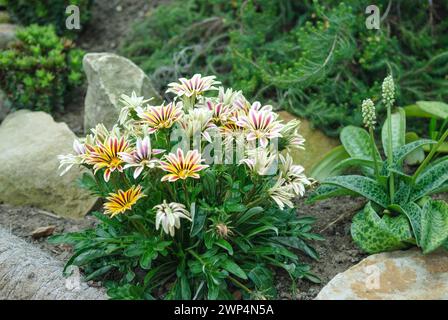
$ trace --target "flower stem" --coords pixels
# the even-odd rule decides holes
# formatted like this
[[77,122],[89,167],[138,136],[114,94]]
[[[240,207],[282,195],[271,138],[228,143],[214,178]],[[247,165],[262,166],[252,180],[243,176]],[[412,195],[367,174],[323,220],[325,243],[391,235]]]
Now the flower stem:
[[428,155],[421,164],[413,176],[413,182],[414,184],[416,180],[421,173],[426,167],[432,159],[444,141],[447,139],[448,135],[448,128],[441,137],[435,146],[433,147]]
[[379,169],[378,159],[377,157],[375,140],[374,135],[373,128],[371,125],[369,128],[370,139],[371,145],[372,157],[374,161],[374,166],[376,179],[378,180],[380,174]]
[[235,284],[246,291],[247,293],[252,294],[252,290],[251,290],[246,286],[236,279],[229,275],[228,278],[230,280]]
[[[392,168],[393,164],[393,152],[392,131],[392,116],[391,107],[390,103],[387,107],[387,130],[388,134],[387,149],[387,155],[389,168]],[[394,175],[391,171],[389,181],[389,188],[390,196],[391,202],[393,198],[395,193],[395,184]]]

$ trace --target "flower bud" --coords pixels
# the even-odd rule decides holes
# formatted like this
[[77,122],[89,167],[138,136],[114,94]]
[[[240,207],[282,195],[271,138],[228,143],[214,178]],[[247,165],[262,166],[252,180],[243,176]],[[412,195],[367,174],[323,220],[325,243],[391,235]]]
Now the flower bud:
[[375,106],[372,100],[370,99],[365,99],[362,103],[361,109],[362,111],[362,116],[364,125],[368,128],[372,127],[373,128],[375,126],[376,122],[376,113]]
[[392,106],[395,100],[395,88],[394,81],[391,75],[388,75],[384,80],[382,86],[382,97],[384,102],[386,106]]

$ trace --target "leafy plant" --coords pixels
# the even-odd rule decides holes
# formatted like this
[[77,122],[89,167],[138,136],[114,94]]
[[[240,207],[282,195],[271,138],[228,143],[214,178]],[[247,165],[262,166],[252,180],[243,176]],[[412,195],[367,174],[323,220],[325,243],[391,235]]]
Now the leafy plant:
[[[427,136],[434,140],[439,140],[448,126],[448,104],[436,101],[418,101],[416,104],[404,107],[404,109],[408,118],[424,118],[429,119],[428,131]],[[412,164],[421,163],[424,158],[424,152],[430,152],[433,146],[429,145],[426,145],[412,153],[406,163]],[[441,154],[448,154],[448,143],[444,142],[438,147],[437,152]],[[418,139],[418,134],[414,132],[409,132],[406,136],[406,142],[412,142]]]
[[[388,76],[383,83],[383,102],[389,114],[382,129],[382,144],[386,159],[383,159],[376,145],[374,137],[374,127],[376,122],[375,104],[369,99],[363,101],[362,113],[366,130],[352,126],[345,127],[340,134],[343,148],[335,151],[336,157],[332,154],[325,162],[332,168],[320,167],[320,174],[337,174],[324,179],[313,195],[310,200],[315,201],[343,195],[355,195],[364,197],[369,201],[363,210],[354,217],[351,229],[353,239],[362,250],[372,253],[406,248],[413,245],[421,247],[424,253],[428,253],[448,243],[448,204],[444,201],[431,199],[431,195],[448,190],[448,157],[443,157],[433,161],[437,151],[448,136],[448,127],[441,135],[439,140],[421,139],[406,144],[406,118],[404,110],[400,108],[393,114],[392,109],[394,101],[394,84],[392,78]],[[431,146],[430,151],[413,174],[404,165],[405,158],[423,146]],[[363,174],[339,175],[344,169],[358,167]],[[331,164],[332,159],[339,161],[335,166]]]
[[76,49],[71,41],[59,38],[55,33],[53,26],[41,26],[33,25],[17,30],[17,40],[10,49],[0,52],[0,85],[11,101],[13,108],[19,109],[23,108],[50,112],[55,109],[62,109],[64,105],[64,99],[69,89],[81,83],[83,75],[81,70],[83,51]]
[[[319,1],[268,0],[232,1],[179,0],[160,5],[141,22],[137,23],[121,51],[142,67],[159,84],[199,70],[205,73],[219,74],[225,84],[233,84],[257,99],[271,100],[283,108],[311,120],[313,124],[331,135],[338,135],[342,127],[348,125],[361,125],[362,119],[354,109],[363,97],[376,95],[381,85],[376,79],[384,77],[387,71],[393,72],[402,90],[396,94],[398,105],[407,105],[419,100],[447,100],[446,79],[448,55],[448,38],[445,32],[448,22],[441,17],[448,11],[447,1],[394,1],[384,0],[375,2],[384,17],[379,30],[369,30],[365,27],[366,3],[353,1],[343,3],[331,0]],[[378,116],[384,120],[386,110],[378,107]]]
[[91,0],[52,0],[51,3],[47,0],[5,0],[6,7],[8,11],[17,21],[26,26],[33,24],[44,25],[54,25],[56,31],[58,35],[68,37],[76,37],[80,30],[69,30],[66,26],[66,20],[68,16],[66,13],[66,8],[71,5],[75,5],[79,8],[80,28],[90,20],[90,6],[92,2]]
[[173,102],[156,106],[143,105],[149,101],[135,95],[122,96],[123,108],[116,126],[110,131],[100,124],[85,140],[74,142],[75,155],[60,156],[61,166],[81,165],[93,171],[82,178],[82,185],[104,200],[104,213],[93,213],[100,221],[95,229],[56,236],[51,240],[55,243],[67,243],[74,246],[74,254],[67,263],[66,268],[73,265],[81,267],[87,279],[105,279],[110,297],[118,299],[232,299],[235,291],[241,292],[243,298],[268,298],[276,296],[275,281],[275,268],[283,268],[293,281],[299,278],[320,281],[299,256],[299,252],[318,260],[317,251],[310,245],[310,241],[323,239],[312,231],[313,218],[297,216],[292,201],[294,197],[303,195],[310,182],[303,173],[303,167],[293,164],[288,152],[293,148],[302,148],[303,140],[297,131],[299,123],[294,121],[282,125],[271,106],[262,106],[257,102],[250,104],[239,91],[220,88],[218,95],[208,96],[218,83],[211,77],[202,77],[197,74],[191,79],[180,79],[180,83],[171,83],[168,92],[176,95]]

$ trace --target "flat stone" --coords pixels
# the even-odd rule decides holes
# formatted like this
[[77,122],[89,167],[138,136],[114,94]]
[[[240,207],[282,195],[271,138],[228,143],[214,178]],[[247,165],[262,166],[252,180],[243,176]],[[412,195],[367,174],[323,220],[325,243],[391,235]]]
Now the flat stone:
[[80,218],[90,211],[96,201],[88,192],[77,185],[77,181],[81,174],[81,169],[74,167],[61,178],[58,171],[59,162],[57,155],[62,154],[73,153],[72,146],[75,135],[65,123],[56,123],[51,116],[43,112],[33,112],[26,110],[21,110],[8,115],[0,126],[0,162],[2,166],[0,173],[0,202],[16,205],[28,205],[51,211],[58,215],[75,218]]
[[84,56],[83,61],[83,65],[88,81],[88,87],[85,100],[84,127],[85,132],[94,127],[99,123],[103,123],[109,129],[117,122],[120,110],[123,106],[119,101],[121,95],[126,94],[130,96],[134,90],[137,95],[144,96],[148,99],[154,97],[153,103],[161,102],[161,98],[155,89],[147,75],[137,66],[131,61],[123,57],[109,53],[89,53]]
[[287,111],[279,111],[279,118],[287,122],[294,119],[298,119],[301,121],[300,134],[306,139],[305,146],[305,150],[297,150],[292,152],[291,154],[295,162],[296,163],[301,165],[308,171],[316,164],[320,162],[324,155],[340,144],[338,140],[327,136],[321,131],[312,127],[311,123],[307,120],[298,118]]
[[346,271],[337,275],[321,290],[316,299],[321,300],[443,300],[448,299],[448,252],[443,250],[424,256],[418,249],[407,250],[371,255]]

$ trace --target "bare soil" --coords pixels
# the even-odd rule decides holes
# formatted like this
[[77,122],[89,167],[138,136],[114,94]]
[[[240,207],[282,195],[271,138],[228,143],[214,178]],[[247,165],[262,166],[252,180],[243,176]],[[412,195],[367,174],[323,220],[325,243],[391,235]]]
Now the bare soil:
[[[334,201],[325,201],[312,205],[304,204],[305,200],[300,200],[298,214],[302,216],[312,216],[317,218],[314,231],[323,235],[327,241],[315,242],[315,246],[321,257],[320,261],[314,261],[310,259],[303,260],[312,266],[313,272],[321,278],[322,283],[314,284],[305,280],[300,280],[297,285],[298,289],[294,294],[291,289],[291,282],[287,275],[281,272],[278,276],[277,287],[279,294],[278,299],[313,299],[319,292],[322,287],[337,274],[344,271],[361,260],[365,256],[355,246],[351,239],[349,230],[351,218],[363,204],[362,200],[350,198],[344,198]],[[94,217],[88,216],[81,220],[76,220],[61,218],[39,209],[28,207],[14,207],[3,204],[0,208],[0,225],[11,230],[12,234],[20,237],[36,245],[41,249],[48,252],[57,259],[65,262],[71,254],[70,246],[60,245],[56,246],[48,243],[45,238],[34,240],[31,235],[34,230],[40,227],[56,226],[55,234],[77,231],[93,227],[97,221]]]

